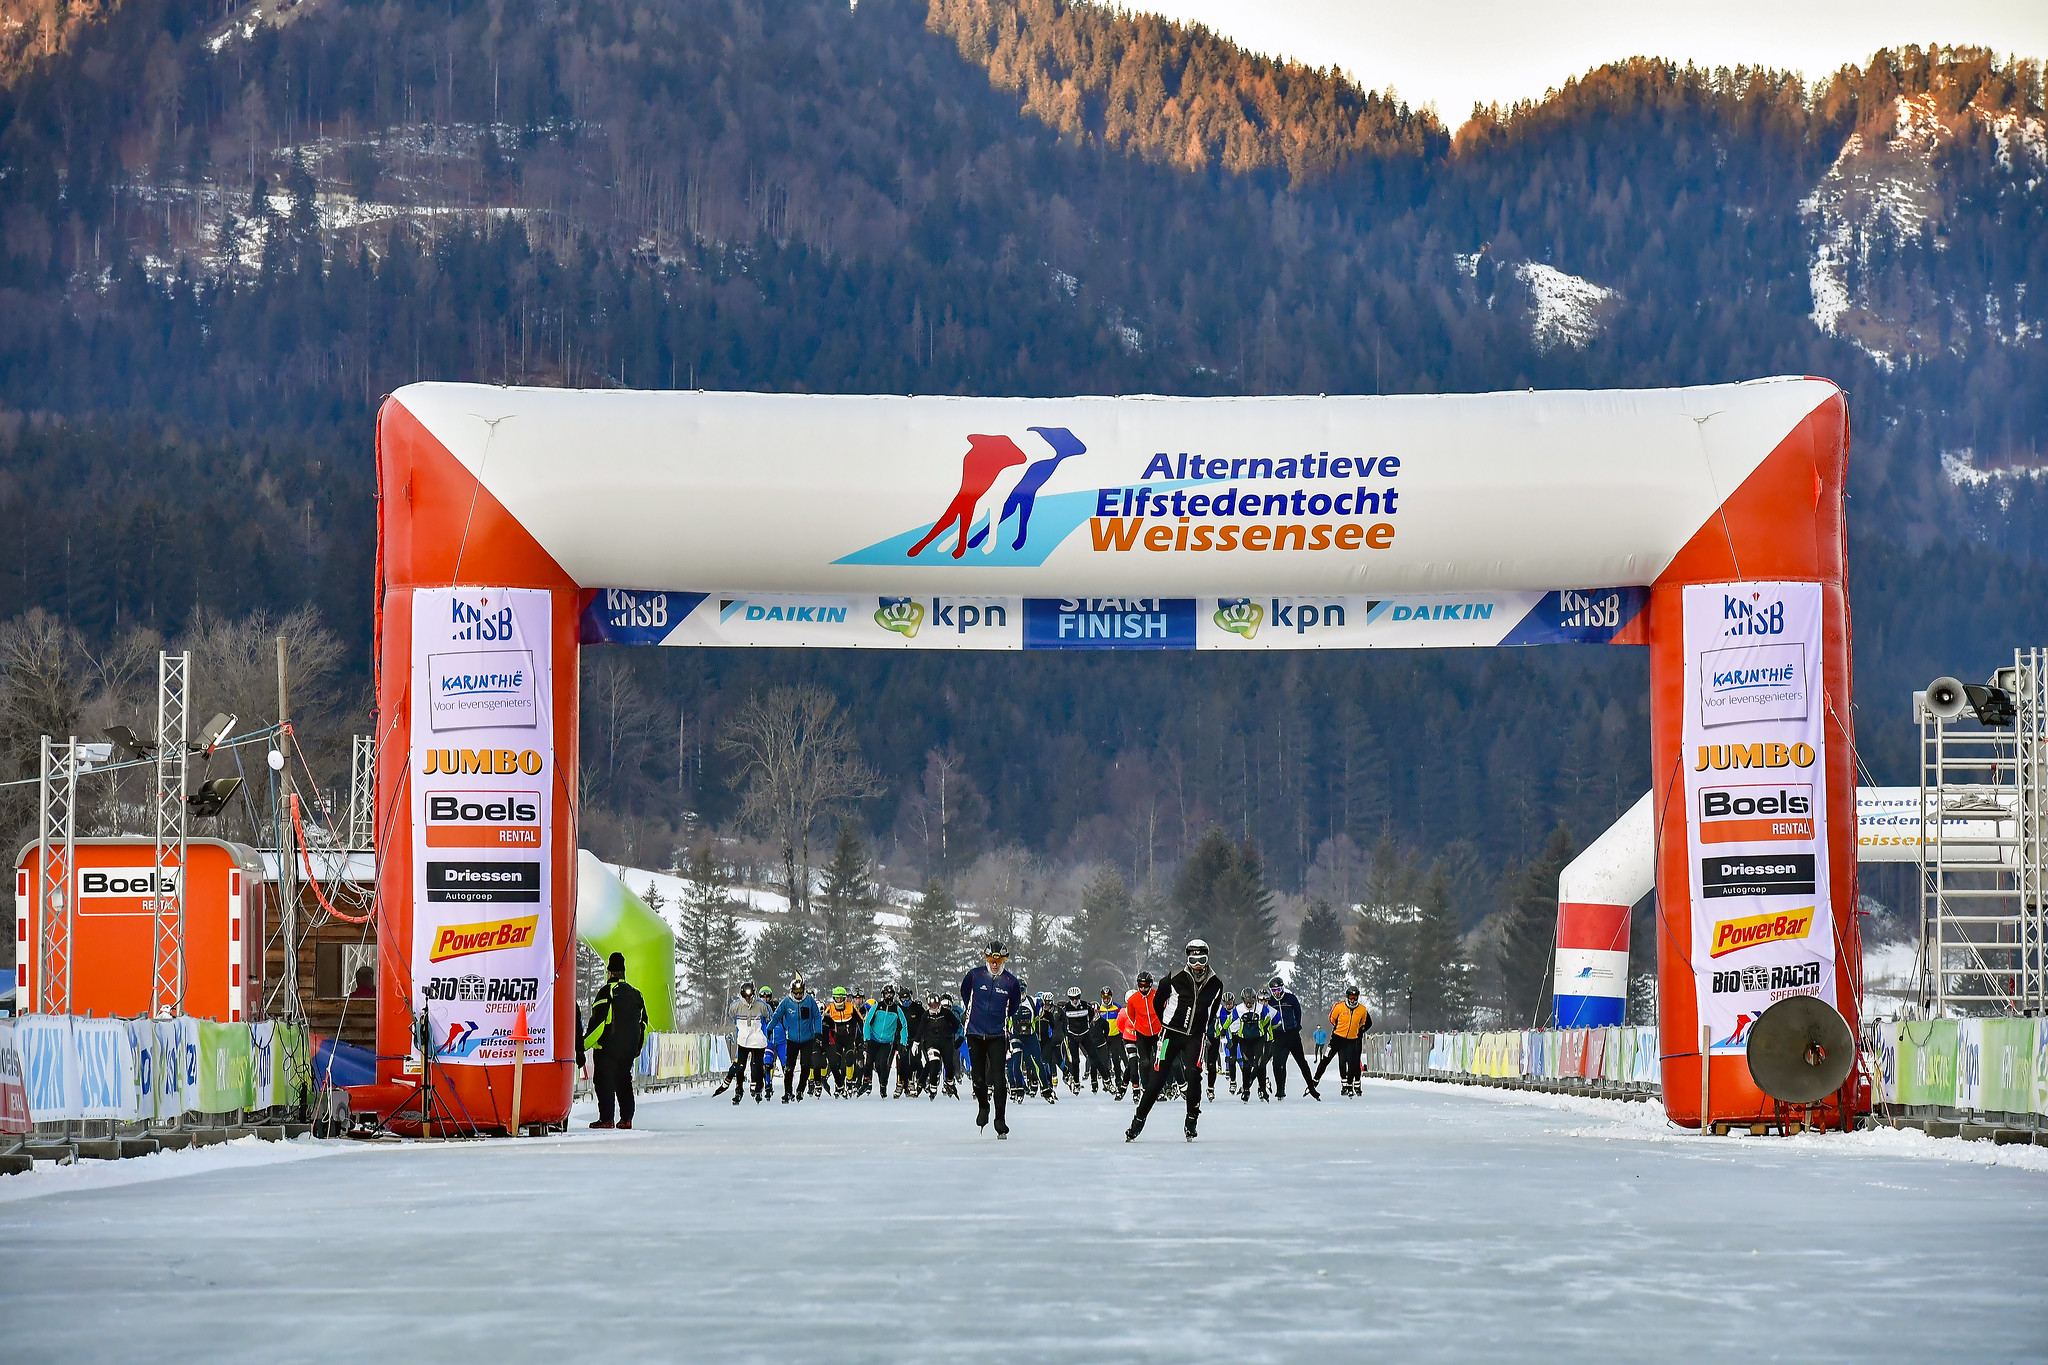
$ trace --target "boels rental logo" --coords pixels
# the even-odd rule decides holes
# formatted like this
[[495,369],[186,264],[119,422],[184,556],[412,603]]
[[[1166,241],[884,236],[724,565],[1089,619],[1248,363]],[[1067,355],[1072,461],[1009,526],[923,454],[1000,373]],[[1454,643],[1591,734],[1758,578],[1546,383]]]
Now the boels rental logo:
[[[1089,549],[1098,554],[1229,551],[1296,552],[1385,550],[1395,542],[1400,501],[1400,456],[1336,456],[1320,451],[1262,456],[1211,457],[1201,452],[1153,452],[1125,467],[1136,479],[1048,495],[1044,490],[1063,464],[1087,455],[1088,446],[1066,427],[1032,426],[1022,438],[1000,433],[969,433],[956,488],[935,519],[836,560],[839,565],[890,566],[948,564],[1035,568],[1086,525]],[[922,622],[878,616],[878,624],[910,638]],[[1258,624],[1239,620],[1222,627],[1251,639]],[[1012,470],[1021,470],[997,502],[997,492]]]

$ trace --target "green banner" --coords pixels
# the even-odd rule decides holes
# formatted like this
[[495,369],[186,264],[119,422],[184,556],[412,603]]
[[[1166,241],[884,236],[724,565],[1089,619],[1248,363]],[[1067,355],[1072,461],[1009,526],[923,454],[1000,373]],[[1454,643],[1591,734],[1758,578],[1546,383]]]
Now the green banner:
[[242,1024],[218,1024],[201,1020],[199,1024],[198,1098],[193,1107],[204,1113],[220,1113],[253,1107],[255,1099],[249,1026]]
[[2031,1019],[1986,1019],[1982,1025],[1981,1073],[1979,1107],[1986,1112],[2025,1113],[2031,1109],[2033,1097],[2036,1021]]
[[1955,1063],[1957,1024],[1952,1020],[1902,1021],[1899,1025],[1897,1094],[1899,1104],[1953,1106],[1955,1099]]
[[270,1058],[272,1067],[271,1092],[273,1104],[297,1108],[309,1100],[311,1080],[310,1051],[308,1031],[304,1026],[294,1027],[278,1024],[275,1030]]

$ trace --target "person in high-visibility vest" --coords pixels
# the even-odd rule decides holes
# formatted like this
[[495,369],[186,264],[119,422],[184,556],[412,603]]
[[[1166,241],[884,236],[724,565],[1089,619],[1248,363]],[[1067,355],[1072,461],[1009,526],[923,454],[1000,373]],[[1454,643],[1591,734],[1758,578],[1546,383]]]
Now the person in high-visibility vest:
[[1342,1096],[1358,1096],[1362,1094],[1361,1073],[1362,1034],[1371,1028],[1372,1019],[1369,1009],[1361,1002],[1359,988],[1350,986],[1343,1000],[1333,1005],[1330,1016],[1332,1045],[1319,1064],[1316,1074],[1318,1081],[1333,1055],[1338,1061]]
[[1108,1060],[1109,1072],[1105,1088],[1111,1089],[1118,1100],[1122,1099],[1125,1085],[1125,1060],[1120,1029],[1120,1009],[1110,988],[1103,987],[1096,1010],[1096,1025],[1103,1048]]
[[589,1027],[582,1040],[585,1047],[594,1050],[593,1081],[599,1105],[599,1118],[591,1123],[591,1128],[631,1128],[635,1107],[631,1073],[645,1039],[648,1017],[644,999],[625,979],[625,955],[614,951],[608,958],[606,982],[594,998],[589,1015]]

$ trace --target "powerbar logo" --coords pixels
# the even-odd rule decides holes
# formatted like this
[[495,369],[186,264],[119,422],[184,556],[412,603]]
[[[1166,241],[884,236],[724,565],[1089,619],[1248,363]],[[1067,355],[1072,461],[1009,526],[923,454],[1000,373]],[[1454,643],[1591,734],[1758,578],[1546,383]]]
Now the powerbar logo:
[[1712,993],[1719,994],[1777,991],[1798,991],[1818,986],[1821,981],[1822,965],[1817,962],[1731,969],[1712,973]]
[[1729,953],[1770,943],[1804,939],[1814,918],[1814,907],[1806,907],[1799,910],[1774,913],[1716,922],[1710,946],[1710,956],[1717,958]]
[[459,925],[445,925],[438,930],[429,955],[430,961],[442,962],[478,953],[527,947],[533,944],[537,930],[538,915]]

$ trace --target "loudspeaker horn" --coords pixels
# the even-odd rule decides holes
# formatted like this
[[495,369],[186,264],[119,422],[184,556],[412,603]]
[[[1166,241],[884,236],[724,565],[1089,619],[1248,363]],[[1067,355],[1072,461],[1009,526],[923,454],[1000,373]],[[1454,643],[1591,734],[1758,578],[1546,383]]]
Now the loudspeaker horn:
[[1953,677],[1943,676],[1937,678],[1928,685],[1925,693],[1927,710],[1939,720],[1952,720],[1961,715],[1967,704],[1967,696],[1964,685]]
[[1791,996],[1768,1008],[1751,1027],[1746,1056],[1753,1080],[1767,1095],[1787,1104],[1812,1104],[1839,1089],[1853,1068],[1856,1050],[1855,1038],[1840,1013],[1815,996]]

